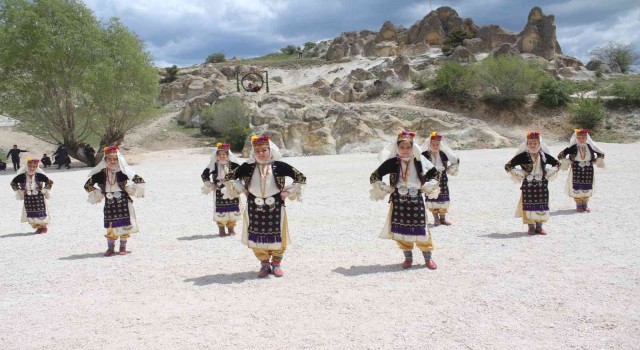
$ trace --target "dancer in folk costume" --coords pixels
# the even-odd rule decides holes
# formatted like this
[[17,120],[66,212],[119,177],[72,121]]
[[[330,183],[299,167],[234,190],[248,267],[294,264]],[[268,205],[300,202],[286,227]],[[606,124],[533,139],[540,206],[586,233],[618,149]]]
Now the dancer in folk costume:
[[[427,194],[429,198],[437,198],[439,190],[437,178],[437,170],[421,153],[419,146],[414,142],[415,132],[401,131],[391,145],[381,151],[378,158],[383,163],[370,175],[370,183],[372,187],[370,192],[372,200],[381,200],[390,193],[390,207],[386,223],[379,238],[395,240],[399,248],[403,251],[405,259],[402,264],[403,268],[410,268],[413,263],[412,251],[415,244],[424,256],[426,267],[432,270],[438,268],[432,257],[434,246],[431,235],[427,227],[427,219],[423,194]],[[390,179],[390,185],[385,184],[382,180],[388,174]]]
[[575,129],[570,141],[569,146],[558,154],[558,158],[562,164],[561,169],[569,171],[565,193],[574,199],[576,203],[576,210],[579,212],[590,212],[588,206],[588,202],[594,191],[594,169],[593,164],[601,168],[605,168],[604,159],[605,154],[591,138],[587,129]]
[[424,151],[422,155],[429,160],[434,166],[438,173],[438,178],[440,191],[438,197],[434,199],[427,198],[427,207],[434,217],[434,226],[445,225],[451,225],[452,223],[446,219],[450,202],[448,182],[448,175],[457,176],[460,160],[453,152],[449,146],[444,141],[444,135],[438,133],[434,131],[429,136],[422,147]]
[[[126,249],[127,241],[131,234],[138,232],[138,226],[131,196],[140,198],[144,197],[145,188],[144,181],[127,163],[117,146],[104,147],[104,156],[101,162],[90,171],[89,178],[83,187],[89,194],[88,201],[93,204],[99,204],[105,196],[104,215],[104,227],[108,230],[105,235],[109,247],[103,256],[109,256],[114,255],[115,241],[120,238],[119,256],[129,253]],[[96,184],[100,188],[95,188]]]
[[[249,160],[227,176],[223,193],[226,198],[236,198],[242,193],[247,194],[247,205],[243,213],[243,220],[244,224],[242,242],[252,249],[255,255],[262,262],[258,277],[262,278],[268,276],[270,272],[277,277],[282,277],[284,273],[281,267],[281,262],[289,240],[289,233],[285,208],[285,199],[300,200],[302,193],[302,187],[306,182],[306,178],[301,172],[281,160],[281,154],[277,146],[266,136],[253,136],[251,140],[252,149]],[[285,185],[285,177],[293,178],[293,184]]]
[[[516,182],[521,183],[521,194],[520,201],[516,210],[515,217],[522,217],[523,223],[528,225],[528,234],[532,235],[537,234],[546,235],[547,233],[543,228],[543,223],[547,222],[549,218],[549,200],[548,181],[556,178],[560,163],[554,157],[549,154],[549,149],[543,141],[539,132],[529,132],[526,136],[526,141],[519,148],[515,155],[505,166],[505,170],[512,175],[512,179]],[[551,168],[549,169],[545,168],[548,164]],[[518,165],[520,169],[516,168]]]
[[[216,147],[213,151],[210,162],[201,175],[204,184],[202,188],[202,192],[207,195],[214,191],[214,220],[218,227],[220,236],[235,235],[234,229],[238,220],[240,215],[239,198],[229,199],[224,199],[221,191],[224,186],[225,176],[229,173],[234,171],[239,165],[239,161],[230,150],[230,144],[222,143],[217,143]],[[228,233],[224,231],[227,226]]]
[[21,221],[29,223],[36,230],[34,234],[48,233],[48,226],[50,222],[50,216],[48,212],[46,201],[50,197],[50,193],[53,183],[46,175],[40,167],[40,163],[38,159],[27,158],[27,165],[21,167],[10,184],[15,193],[18,200],[23,200],[24,202]]

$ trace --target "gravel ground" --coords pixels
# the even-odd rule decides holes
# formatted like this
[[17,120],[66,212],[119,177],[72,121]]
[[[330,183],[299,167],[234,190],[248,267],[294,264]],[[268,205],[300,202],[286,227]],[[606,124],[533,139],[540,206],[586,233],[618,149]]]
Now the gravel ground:
[[[639,197],[640,144],[626,145],[605,144],[608,169],[596,169],[597,191],[590,204],[591,214],[575,213],[572,200],[563,194],[566,172],[550,185],[552,216],[546,227],[549,236],[528,236],[521,221],[512,216],[520,191],[503,170],[515,149],[460,151],[460,176],[450,178],[453,226],[432,228],[438,270],[424,269],[421,256],[415,252],[418,266],[404,272],[400,266],[403,257],[394,242],[377,238],[387,212],[387,203],[368,200],[368,176],[379,165],[373,153],[284,159],[309,177],[304,200],[287,204],[292,241],[283,260],[284,278],[256,279],[259,263],[250,250],[240,244],[240,236],[219,238],[212,220],[212,198],[201,195],[199,174],[208,162],[208,155],[199,149],[148,153],[138,157],[134,168],[147,182],[147,197],[134,202],[141,232],[128,241],[132,255],[102,258],[106,245],[101,224],[103,207],[88,205],[83,187],[89,168],[48,172],[55,184],[49,204],[52,221],[48,234],[33,236],[29,226],[19,222],[21,206],[8,188],[13,172],[0,173],[5,189],[0,192],[0,241],[2,245],[0,285],[0,349],[232,349],[258,348],[295,349],[640,349],[640,250],[637,208],[633,202]],[[561,147],[551,147],[555,155]]]

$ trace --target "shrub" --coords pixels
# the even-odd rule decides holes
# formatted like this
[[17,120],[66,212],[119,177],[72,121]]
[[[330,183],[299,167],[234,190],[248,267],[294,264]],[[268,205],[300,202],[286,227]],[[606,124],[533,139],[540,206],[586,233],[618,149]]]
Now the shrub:
[[598,68],[595,72],[596,78],[602,78],[604,74],[602,69],[600,68]]
[[280,49],[281,52],[286,55],[293,55],[301,51],[299,47],[294,45],[289,45],[285,47]]
[[273,76],[272,79],[273,80],[279,83],[282,83],[283,81],[282,77],[280,76]]
[[447,36],[443,43],[442,48],[442,52],[447,56],[451,55],[457,46],[462,45],[464,39],[472,39],[472,34],[460,29],[457,29],[450,32]]
[[391,96],[394,97],[400,97],[405,94],[405,89],[401,86],[395,85],[391,87]]
[[472,85],[473,87],[473,73],[472,69],[454,62],[445,62],[437,72],[435,79],[429,82],[429,93],[439,97],[454,100],[462,99],[470,96]]
[[250,121],[250,112],[249,108],[245,106],[241,99],[237,97],[229,97],[217,103],[211,107],[201,111],[201,134],[209,136],[215,136],[224,141],[230,143],[233,150],[242,150],[246,137],[251,134]]
[[429,87],[430,82],[429,81],[428,75],[420,73],[422,74],[416,74],[412,79],[413,85],[414,83],[413,88],[416,90],[423,90]]
[[622,104],[629,106],[636,106],[640,105],[640,79],[621,79],[614,82],[606,91],[607,94],[614,96],[622,102]]
[[303,50],[305,51],[309,51],[316,47],[318,45],[314,42],[307,42],[303,44],[305,45],[304,46]]
[[166,74],[160,81],[160,83],[169,83],[175,81],[177,78],[178,69],[176,65],[173,65],[173,66],[165,68]]
[[226,61],[226,57],[224,53],[222,52],[216,52],[218,53],[213,53],[208,56],[206,60],[206,63],[215,63],[224,62]]
[[606,117],[606,111],[601,104],[600,98],[595,98],[580,97],[569,107],[574,116],[570,120],[576,127],[590,129],[596,129]]
[[540,104],[550,107],[563,106],[567,104],[570,100],[570,95],[567,86],[551,78],[546,78],[543,82],[539,90],[537,99]]
[[532,62],[527,62],[518,57],[506,55],[487,58],[476,65],[474,70],[477,81],[483,92],[483,97],[487,102],[505,106],[524,101],[524,97],[528,94],[536,92],[539,87],[546,76],[540,66]]

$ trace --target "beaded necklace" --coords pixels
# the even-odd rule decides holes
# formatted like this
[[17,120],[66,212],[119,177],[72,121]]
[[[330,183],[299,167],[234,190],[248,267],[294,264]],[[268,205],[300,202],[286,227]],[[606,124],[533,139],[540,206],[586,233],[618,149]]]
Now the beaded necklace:
[[[410,160],[406,161],[405,161],[401,159],[400,167],[401,173],[401,178],[403,183],[406,184],[407,184],[408,180],[408,172],[410,164]],[[403,166],[404,163],[404,168]]]
[[586,156],[586,145],[578,145],[578,149],[580,157],[581,160],[585,160]]
[[266,197],[266,189],[267,185],[266,185],[269,174],[270,168],[269,164],[262,165],[258,164],[258,168],[260,177],[260,190],[262,195],[262,199]]

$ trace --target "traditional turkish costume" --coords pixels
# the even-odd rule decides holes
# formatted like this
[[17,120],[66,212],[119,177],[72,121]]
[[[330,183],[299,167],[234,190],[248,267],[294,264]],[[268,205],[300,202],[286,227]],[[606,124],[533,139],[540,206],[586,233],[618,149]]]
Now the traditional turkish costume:
[[[266,136],[259,137],[253,136],[252,141],[252,148],[249,160],[227,175],[225,186],[222,191],[226,198],[236,198],[242,193],[247,193],[247,204],[243,214],[244,225],[243,229],[242,242],[254,251],[255,256],[261,261],[261,269],[258,277],[266,277],[270,272],[278,277],[282,276],[281,261],[289,240],[289,234],[285,202],[281,196],[282,191],[289,193],[288,200],[300,200],[302,193],[302,187],[306,182],[306,178],[301,172],[281,160],[281,154],[277,146]],[[255,156],[255,150],[269,149],[271,157],[265,162],[257,160]],[[293,179],[293,184],[285,185],[286,177]]]
[[[434,226],[445,225],[451,225],[451,222],[446,219],[450,203],[450,194],[448,184],[448,175],[457,176],[460,161],[448,145],[444,141],[444,136],[436,132],[432,132],[423,145],[424,152],[421,154],[433,164],[437,172],[440,191],[438,197],[434,199],[426,198],[427,207],[434,217]],[[431,148],[431,142],[440,142],[440,148],[438,152],[434,152]]]
[[[601,168],[605,168],[604,159],[605,154],[591,138],[587,129],[576,129],[570,140],[569,146],[558,154],[558,158],[562,164],[561,169],[565,170],[569,169],[565,193],[574,199],[576,203],[576,210],[579,212],[590,212],[588,206],[588,202],[594,191],[594,164]],[[587,139],[586,143],[582,144],[578,143],[577,138],[578,135],[586,135]]]
[[[433,244],[431,234],[428,229],[424,198],[423,193],[430,198],[437,198],[439,190],[437,178],[437,171],[431,162],[421,155],[421,150],[413,141],[415,133],[406,131],[402,131],[392,143],[380,152],[379,159],[383,163],[370,175],[370,183],[372,187],[370,192],[372,200],[383,200],[388,193],[390,206],[385,225],[380,234],[379,238],[395,240],[399,248],[403,251],[405,258],[402,267],[407,268],[412,266],[413,258],[412,251],[415,244],[422,253],[428,268],[433,269],[438,267],[432,259]],[[402,159],[398,153],[398,145],[405,141],[411,143],[412,155]],[[389,185],[382,181],[385,175],[389,175]]]
[[[225,178],[227,174],[234,171],[239,165],[239,161],[230,150],[230,144],[218,143],[213,151],[209,165],[204,170],[201,175],[203,182],[202,192],[207,195],[214,191],[214,220],[218,227],[220,236],[231,235],[235,235],[234,229],[240,216],[239,198],[223,198],[223,191]],[[224,161],[218,161],[217,156],[218,152],[226,152],[228,155],[228,160]],[[228,233],[224,231],[227,226]]]
[[[89,178],[83,187],[89,194],[88,203],[97,204],[105,198],[104,212],[104,226],[107,230],[106,236],[108,248],[104,255],[109,256],[114,254],[115,241],[119,238],[120,242],[119,255],[124,255],[128,253],[126,249],[127,241],[131,234],[138,232],[138,226],[134,209],[132,196],[139,198],[144,197],[145,189],[145,182],[127,163],[117,146],[104,147],[104,156],[101,162],[90,171]],[[107,165],[106,160],[107,155],[117,155],[118,161],[118,166],[112,168]]]
[[549,150],[542,140],[540,133],[536,132],[531,132],[527,134],[527,140],[531,139],[535,139],[539,141],[539,146],[536,152],[532,152],[528,149],[526,141],[521,145],[513,158],[505,165],[505,169],[512,177],[515,182],[521,183],[521,195],[519,203],[516,209],[515,217],[522,217],[523,223],[529,226],[528,234],[546,234],[541,225],[549,220],[549,199],[548,182],[557,176],[558,169],[560,164],[554,157],[549,154]]
[[[50,197],[50,193],[53,183],[46,175],[40,167],[40,160],[28,158],[26,165],[20,168],[10,184],[15,193],[18,200],[23,200],[23,206],[21,222],[26,222],[36,229],[35,234],[47,233],[50,217],[47,206],[47,201]],[[38,166],[34,172],[29,171],[29,165],[34,165]]]

